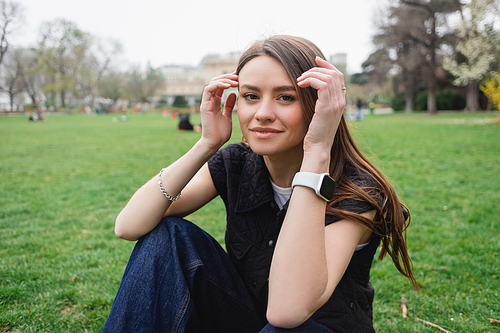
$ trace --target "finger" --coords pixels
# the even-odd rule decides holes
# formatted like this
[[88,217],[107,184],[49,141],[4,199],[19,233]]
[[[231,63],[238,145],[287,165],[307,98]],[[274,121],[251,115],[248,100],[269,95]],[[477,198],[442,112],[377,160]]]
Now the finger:
[[232,86],[236,86],[238,85],[238,81],[226,78],[222,78],[222,79],[213,80],[207,85],[212,85],[220,83],[230,84],[228,85]]
[[219,90],[218,88],[215,94],[216,97],[221,98],[223,94],[225,89],[223,89],[219,88]]
[[340,71],[334,66],[327,61],[319,57],[316,57],[316,63],[317,63],[319,67],[314,67],[303,73],[302,76],[309,72],[313,72],[317,71],[325,73],[337,73],[342,75],[343,77],[343,73]]
[[324,81],[328,81],[338,76],[333,73],[334,72],[327,72],[316,71],[312,72],[306,72],[296,80],[299,82],[303,81],[309,78],[313,78],[318,79]]
[[237,78],[239,76],[235,73],[237,72],[232,72],[234,73],[228,73],[217,76],[211,79],[213,80],[210,81],[213,81],[226,78],[233,79],[233,80]]
[[322,58],[317,56],[315,60],[316,60],[317,65],[323,68],[330,69],[336,71],[340,73],[343,73],[339,70],[333,65],[327,61],[323,59]]
[[308,86],[318,90],[322,90],[327,91],[330,95],[335,95],[336,92],[341,90],[341,84],[339,79],[335,76],[325,74],[317,72],[315,73],[310,73],[303,77],[297,82],[298,86],[304,88]]
[[335,69],[329,69],[317,67],[314,67],[307,71],[297,78],[299,81],[306,78],[311,75],[313,75],[316,73],[320,73],[326,75],[332,76],[333,77],[337,77],[342,83],[344,79],[344,75],[339,71]]
[[[312,78],[306,80],[301,82],[298,86],[305,88],[307,85],[317,90],[318,98],[317,103],[321,103],[321,105],[330,104],[330,105],[337,104],[337,102],[340,98],[340,90],[337,95],[334,91],[335,89],[332,88],[324,81]],[[315,105],[318,106],[319,104]]]
[[324,59],[318,56],[316,56],[315,60],[317,64],[321,67],[328,68],[332,69],[336,67],[334,66]]
[[220,98],[222,95],[225,89],[227,89],[231,87],[235,87],[239,86],[237,81],[229,80],[217,80],[219,81],[214,81],[205,87],[203,96],[202,100],[207,100],[215,96]]
[[329,69],[319,68],[314,68],[304,73],[299,77],[297,79],[298,83],[299,82],[309,77],[314,77],[319,78],[327,76],[331,77],[337,80],[342,84],[343,84],[344,80],[344,76],[341,72]]
[[326,103],[331,103],[340,105],[345,104],[345,93],[342,89],[340,83],[330,76],[326,75],[315,75],[307,78],[298,83],[298,86],[304,88],[309,86],[317,90],[318,94],[318,99]]
[[229,94],[226,100],[224,107],[224,116],[230,117],[236,103],[237,97],[236,93],[233,92]]
[[[318,90],[322,89],[323,90],[329,90],[329,85],[334,85],[333,80],[330,76],[329,80],[328,78],[312,77],[312,76],[301,80],[301,81],[297,82],[298,86],[303,88],[307,87],[311,87]],[[331,82],[327,82],[327,80],[329,81]]]
[[328,84],[328,88],[333,94],[338,89],[342,89],[344,86],[344,81],[342,73],[337,73],[331,70],[321,70],[319,71],[313,71],[307,72],[297,79],[298,86],[305,88],[306,86],[310,86],[316,89],[321,88],[317,84],[313,84],[311,80],[318,80],[323,81]]

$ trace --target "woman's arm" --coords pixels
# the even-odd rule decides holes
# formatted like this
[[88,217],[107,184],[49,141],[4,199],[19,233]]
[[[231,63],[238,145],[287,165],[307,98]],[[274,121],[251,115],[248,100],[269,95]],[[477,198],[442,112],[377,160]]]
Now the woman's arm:
[[[275,326],[287,328],[296,327],[306,320],[329,299],[345,271],[357,244],[369,230],[357,221],[342,220],[325,227],[325,218],[326,202],[308,187],[295,186],[290,201],[288,211],[278,238],[272,261],[269,282],[269,299],[267,313],[268,321]],[[330,153],[336,131],[345,107],[345,93],[342,89],[344,84],[343,75],[334,67],[318,57],[317,62],[319,66],[308,71],[298,78],[299,87],[311,87],[317,89],[318,95],[314,115],[304,140],[304,154],[300,172],[324,173],[329,171]],[[372,213],[366,213],[368,218],[373,218]]]
[[129,240],[136,240],[150,231],[159,223],[163,216],[169,215],[184,216],[191,212],[197,210],[217,195],[206,162],[230,138],[232,129],[232,113],[236,100],[236,96],[233,92],[228,96],[223,112],[221,108],[221,101],[224,90],[238,85],[236,74],[226,74],[213,79],[204,91],[200,109],[202,121],[202,137],[187,153],[163,171],[161,180],[166,192],[171,196],[175,197],[182,192],[181,198],[173,204],[160,191],[158,187],[158,174],[140,188],[132,197],[128,203],[118,216],[115,223],[115,233],[118,237]]
[[[167,193],[174,197],[182,191],[181,199],[173,203],[160,192],[158,184],[158,175],[155,176],[134,193],[131,199],[119,214],[115,223],[115,234],[120,238],[135,241],[156,227],[160,220],[165,216],[170,214],[170,208],[176,211],[176,216],[184,216],[201,207],[209,201],[217,194],[213,184],[209,173],[198,171],[213,154],[210,150],[205,149],[199,141],[191,150],[162,172],[162,183]],[[192,187],[196,187],[196,184],[204,184],[203,188],[198,188],[198,195],[192,195]]]
[[[351,259],[357,244],[367,242],[372,232],[357,221],[349,220],[341,220],[324,227],[324,211],[321,217],[321,222],[313,226],[314,218],[320,217],[319,213],[315,217],[306,214],[297,217],[307,222],[301,225],[289,223],[286,229],[284,224],[277,243],[271,270],[267,316],[268,321],[276,327],[291,328],[297,327],[305,321],[328,301],[343,275]],[[375,216],[375,210],[360,214],[371,219]],[[296,199],[305,199],[303,205],[315,203],[306,200],[310,195],[302,197],[297,194]],[[300,214],[300,211],[290,211],[286,214]],[[302,211],[311,213],[311,210],[305,209]],[[313,195],[317,196],[310,188]]]

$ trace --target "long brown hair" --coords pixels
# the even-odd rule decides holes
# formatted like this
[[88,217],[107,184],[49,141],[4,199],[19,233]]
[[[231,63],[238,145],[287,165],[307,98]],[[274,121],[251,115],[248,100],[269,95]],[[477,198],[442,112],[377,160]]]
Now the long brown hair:
[[[330,174],[336,181],[337,186],[334,199],[327,204],[326,213],[338,217],[356,220],[368,227],[371,231],[380,236],[382,244],[379,261],[389,253],[397,269],[418,289],[418,285],[412,273],[412,266],[406,244],[406,231],[411,219],[408,209],[400,202],[393,188],[380,172],[359,150],[349,131],[345,117],[342,117],[336,133],[331,151]],[[315,61],[316,56],[326,59],[320,49],[312,42],[303,38],[284,35],[277,35],[267,39],[258,41],[245,51],[240,58],[236,72],[238,74],[247,62],[258,56],[269,56],[281,63],[295,87],[303,110],[305,120],[309,124],[313,117],[317,98],[317,91],[311,87],[305,88],[299,88],[296,80],[301,74],[317,65]],[[333,208],[336,203],[347,199],[351,199],[370,203],[377,212],[374,220],[367,219],[360,214]],[[378,183],[377,187],[369,186],[359,186],[350,181],[346,171],[349,165],[370,175]],[[382,206],[374,199],[374,195],[381,195],[383,201]]]

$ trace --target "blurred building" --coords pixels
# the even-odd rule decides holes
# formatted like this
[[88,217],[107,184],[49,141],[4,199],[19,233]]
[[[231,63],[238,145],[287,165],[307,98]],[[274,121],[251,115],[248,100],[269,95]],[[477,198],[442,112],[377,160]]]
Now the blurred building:
[[196,100],[201,94],[204,88],[205,84],[203,72],[203,68],[179,65],[167,65],[159,68],[158,71],[162,74],[165,79],[164,89],[160,93],[163,100],[166,100],[170,106],[173,102],[176,96],[184,96],[188,102],[189,105],[195,105]]
[[217,54],[215,55],[208,55],[202,60],[201,65],[204,69],[205,80],[208,84],[211,79],[222,74],[230,73],[236,70],[240,54],[236,52],[226,54],[222,55]]
[[345,53],[338,53],[331,56],[330,57],[330,63],[334,65],[337,69],[343,73],[346,78],[348,74],[347,71],[347,54]]
[[239,58],[239,54],[235,52],[226,54],[212,54],[205,56],[197,67],[180,65],[166,65],[157,69],[164,77],[166,82],[164,90],[161,93],[162,99],[166,100],[171,105],[176,96],[184,96],[190,106],[196,105],[201,99],[204,87],[209,83],[211,79],[222,74],[233,72],[236,68]]

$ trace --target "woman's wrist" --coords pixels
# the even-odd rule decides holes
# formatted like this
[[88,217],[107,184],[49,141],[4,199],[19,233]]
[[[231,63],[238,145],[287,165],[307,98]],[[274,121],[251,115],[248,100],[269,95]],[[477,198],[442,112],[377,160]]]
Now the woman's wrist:
[[300,170],[302,172],[324,173],[328,173],[330,168],[330,152],[320,151],[313,152],[304,152],[304,154]]
[[210,140],[205,139],[202,137],[196,142],[194,147],[198,149],[202,153],[210,158],[212,156],[224,145],[222,144],[215,144],[208,141]]

